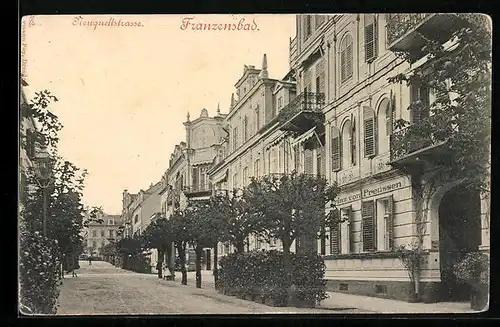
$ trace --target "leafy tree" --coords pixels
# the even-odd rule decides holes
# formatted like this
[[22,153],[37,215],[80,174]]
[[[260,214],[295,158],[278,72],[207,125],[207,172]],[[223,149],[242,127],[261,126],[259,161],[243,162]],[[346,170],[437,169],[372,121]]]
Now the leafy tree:
[[[435,101],[427,104],[421,101],[416,101],[409,106],[408,110],[418,110],[425,113],[428,118],[410,125],[408,121],[398,120],[395,124],[397,129],[406,127],[406,131],[402,139],[397,142],[396,146],[406,149],[407,144],[417,143],[432,144],[442,143],[449,151],[449,156],[446,161],[441,160],[439,172],[425,178],[429,194],[436,190],[436,186],[459,180],[462,187],[474,190],[480,190],[483,197],[490,197],[491,147],[491,76],[492,34],[490,22],[487,16],[479,14],[457,14],[462,21],[451,35],[452,47],[447,47],[439,40],[427,39],[420,51],[409,50],[395,53],[398,57],[412,64],[424,56],[428,56],[426,62],[409,72],[389,78],[389,82],[410,84],[415,81],[424,86],[436,91]],[[410,246],[414,252],[423,254],[423,239],[426,232],[426,212],[423,207],[422,171],[412,171],[413,196],[417,204],[417,238]],[[418,278],[416,278],[415,290],[418,294]],[[421,258],[414,258],[416,263],[420,262]],[[418,270],[415,275],[419,275]]]
[[196,265],[196,287],[201,289],[201,261],[203,254],[203,248],[212,247],[221,237],[221,231],[222,225],[219,219],[220,215],[217,207],[218,201],[215,201],[213,197],[208,200],[201,200],[191,201],[185,210],[184,216],[187,223],[187,227],[189,243],[193,246],[196,256],[195,267]]
[[[263,228],[260,234],[268,240],[272,238],[281,240],[283,247],[283,262],[286,273],[286,284],[288,288],[288,295],[292,297],[291,286],[295,283],[292,279],[292,269],[290,255],[290,248],[293,242],[299,237],[307,239],[315,239],[320,231],[322,225],[329,222],[330,216],[325,214],[326,205],[333,202],[338,193],[338,186],[334,185],[328,185],[325,178],[304,174],[295,173],[279,176],[269,175],[259,179],[253,179],[249,185],[247,199],[252,209],[263,221]],[[304,250],[314,250],[310,248]],[[298,247],[298,251],[302,250]]]
[[178,210],[169,218],[171,226],[172,239],[179,256],[182,276],[181,281],[182,285],[187,285],[186,255],[186,250],[190,237],[188,220],[182,211]]
[[[46,90],[38,93],[30,103],[21,106],[21,119],[32,118],[38,123],[40,133],[36,134],[35,144],[48,150],[51,157],[49,164],[51,184],[46,188],[41,187],[34,167],[28,168],[22,173],[20,201],[22,205],[20,215],[21,240],[20,247],[20,258],[24,268],[20,270],[21,288],[21,303],[26,300],[36,307],[39,313],[52,313],[51,303],[55,303],[58,293],[53,290],[53,282],[58,279],[60,264],[65,253],[74,259],[69,267],[75,267],[75,255],[83,249],[80,233],[83,227],[83,206],[81,202],[83,183],[86,173],[57,154],[58,133],[63,127],[56,116],[49,109],[50,103],[58,100]],[[40,237],[42,226],[44,208],[47,208],[47,237]],[[39,306],[33,298],[33,294],[46,298],[43,306]],[[27,148],[26,135],[21,135],[21,147]],[[31,278],[32,272],[41,274],[44,278]],[[37,267],[38,263],[42,265],[45,271],[41,271]],[[47,201],[44,207],[44,197]]]
[[[158,260],[159,266],[162,267],[163,260],[167,251],[168,244],[171,244],[172,237],[171,234],[170,222],[165,218],[161,218],[156,220],[150,224],[148,226],[142,235],[143,247],[150,249],[152,248],[157,249],[158,253]],[[158,278],[162,278],[162,269],[160,268],[158,271]],[[170,261],[170,258],[166,259]]]

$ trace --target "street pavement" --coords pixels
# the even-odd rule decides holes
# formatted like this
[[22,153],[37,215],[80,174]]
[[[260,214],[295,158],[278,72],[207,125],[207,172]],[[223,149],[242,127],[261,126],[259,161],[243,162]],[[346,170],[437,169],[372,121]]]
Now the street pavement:
[[71,274],[65,276],[63,283],[60,287],[61,292],[58,302],[58,315],[112,315],[151,314],[250,314],[254,313],[261,314],[285,313],[306,314],[316,313],[321,314],[344,313],[363,313],[363,311],[351,308],[335,310],[296,308],[277,308],[220,294],[214,290],[213,277],[210,271],[203,271],[202,289],[196,289],[195,284],[194,273],[189,273],[187,286],[180,284],[180,273],[176,274],[176,281],[159,280],[155,274],[143,274],[132,272],[117,268],[106,262],[96,261],[89,265],[86,261],[81,261],[77,273],[78,277],[71,277]]

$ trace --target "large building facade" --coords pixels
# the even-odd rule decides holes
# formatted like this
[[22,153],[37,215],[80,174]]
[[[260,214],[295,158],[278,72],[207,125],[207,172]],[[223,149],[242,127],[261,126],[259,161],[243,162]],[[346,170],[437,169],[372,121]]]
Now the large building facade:
[[[401,119],[417,124],[425,120],[423,113],[407,109],[417,101],[428,104],[434,101],[436,91],[415,83],[409,85],[390,83],[388,78],[426,64],[427,59],[423,58],[412,66],[395,56],[394,51],[420,47],[418,36],[430,30],[440,30],[445,48],[452,45],[445,37],[451,38],[452,27],[462,23],[455,15],[344,14],[340,15],[297,15],[297,35],[290,43],[290,72],[281,82],[267,77],[267,57],[263,61],[262,69],[246,66],[242,77],[236,84],[237,94],[225,119],[228,134],[224,142],[224,149],[209,172],[215,190],[241,188],[249,182],[249,177],[273,173],[299,172],[324,176],[331,182],[336,182],[342,189],[335,203],[345,221],[327,229],[327,239],[312,245],[325,257],[327,283],[331,290],[385,297],[408,299],[412,288],[406,271],[394,251],[399,247],[414,243],[419,234],[423,236],[423,247],[428,254],[421,272],[421,294],[424,301],[458,300],[468,295],[460,294],[464,287],[454,280],[451,273],[454,260],[464,251],[489,250],[488,199],[481,199],[478,194],[461,190],[456,181],[430,189],[427,182],[432,175],[439,171],[439,166],[428,159],[446,155],[441,144],[402,144],[397,142],[406,131],[395,127],[395,121]],[[249,241],[249,248],[268,247],[256,239]],[[231,250],[221,245],[221,254]],[[416,224],[418,218],[423,216],[423,224]]]

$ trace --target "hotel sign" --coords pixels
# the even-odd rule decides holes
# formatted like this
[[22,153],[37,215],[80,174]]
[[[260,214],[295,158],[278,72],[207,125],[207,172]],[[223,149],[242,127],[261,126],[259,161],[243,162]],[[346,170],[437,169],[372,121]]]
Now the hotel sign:
[[337,206],[343,204],[348,203],[364,198],[375,196],[389,192],[395,190],[400,189],[404,187],[406,183],[402,181],[395,181],[379,186],[373,186],[364,188],[360,191],[343,196],[337,197],[336,202],[335,200]]

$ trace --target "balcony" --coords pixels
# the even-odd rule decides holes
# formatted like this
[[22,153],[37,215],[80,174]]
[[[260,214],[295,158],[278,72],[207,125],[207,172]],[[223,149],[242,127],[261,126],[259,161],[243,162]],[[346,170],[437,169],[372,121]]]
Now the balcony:
[[186,196],[189,197],[204,196],[213,194],[212,193],[212,186],[209,182],[209,184],[197,185],[188,186],[184,187],[183,191]]
[[429,13],[425,14],[387,14],[387,34],[388,46],[391,51],[409,51],[419,56],[423,55],[422,48],[425,44],[427,39],[433,40],[443,43],[447,41],[451,38],[453,32],[461,27],[465,26],[465,21],[456,14],[444,14]]
[[324,115],[322,111],[325,104],[325,95],[322,93],[314,93],[306,92],[300,94],[296,97],[281,110],[277,116],[280,123],[280,130],[289,131],[299,135],[305,132],[315,126],[319,129],[318,133],[321,134],[324,128]]
[[436,127],[434,123],[439,116],[431,116],[417,123],[417,125],[411,125],[405,128],[395,132],[390,137],[390,160],[389,164],[396,168],[411,167],[417,167],[425,169],[429,169],[446,163],[449,158],[450,150],[446,145],[446,138],[442,135],[442,129]]

